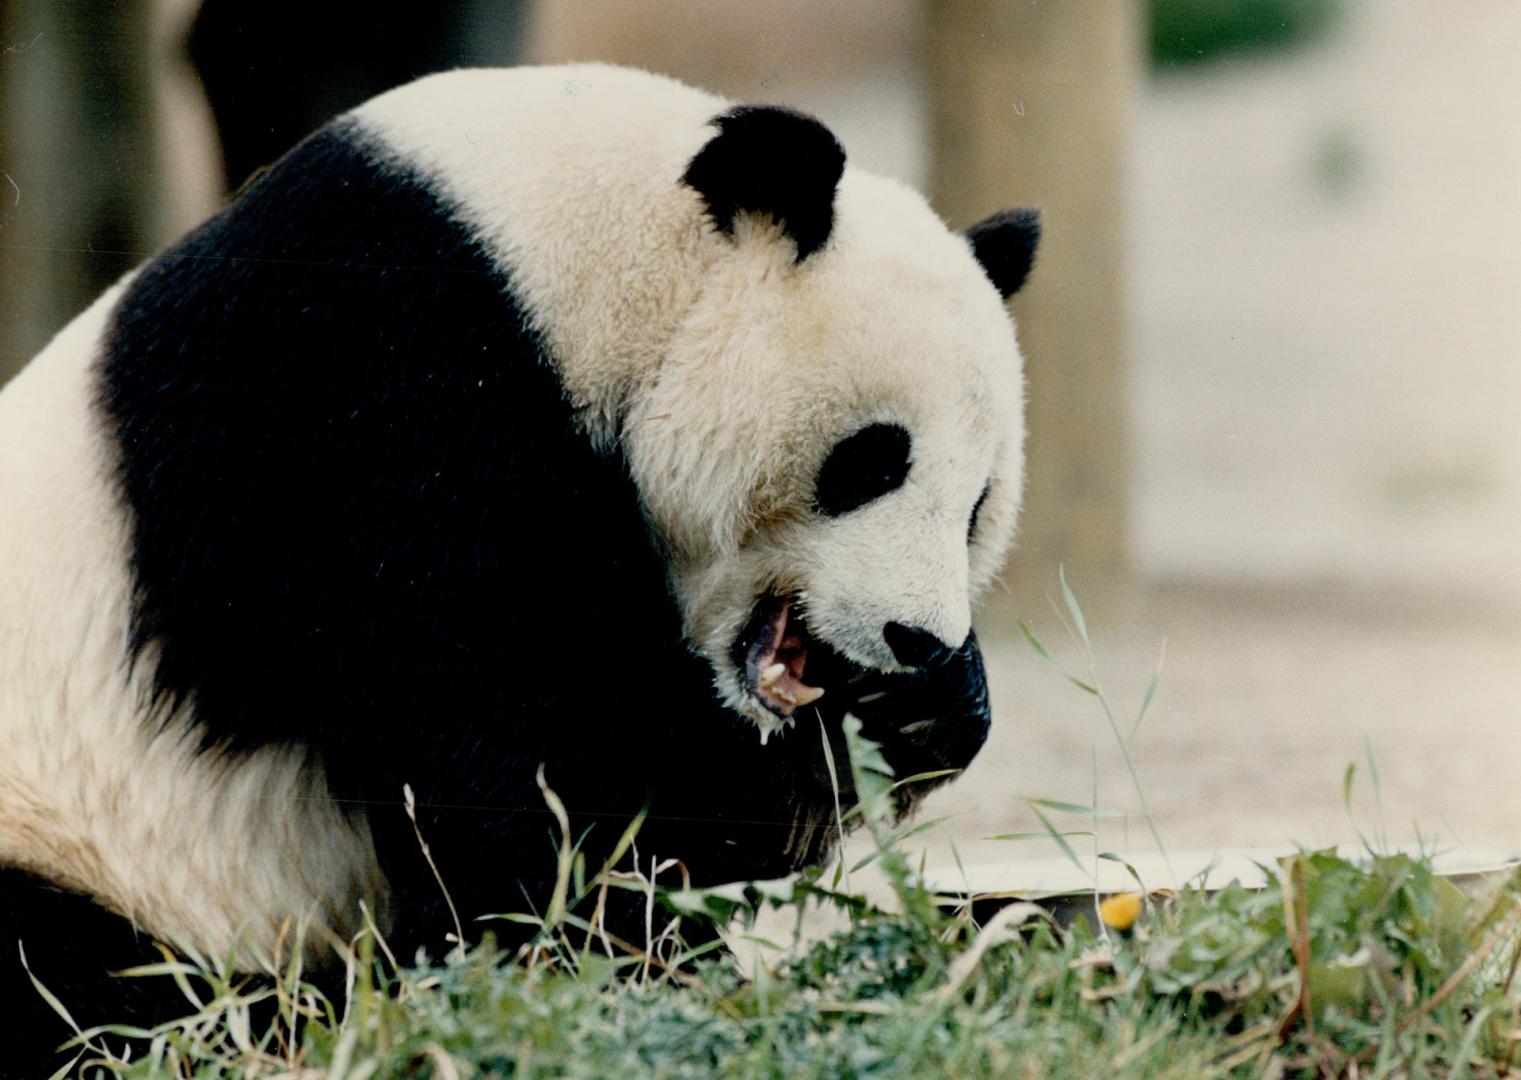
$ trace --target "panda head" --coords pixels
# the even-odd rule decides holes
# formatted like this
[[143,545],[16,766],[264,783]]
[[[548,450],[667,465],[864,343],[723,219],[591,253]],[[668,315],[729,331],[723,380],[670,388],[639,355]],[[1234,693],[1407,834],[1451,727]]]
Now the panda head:
[[973,602],[1000,567],[1015,526],[1023,474],[1022,364],[1004,299],[1020,287],[1033,260],[1039,225],[1033,212],[1004,212],[959,235],[947,230],[918,194],[895,182],[846,168],[838,142],[818,121],[783,108],[738,108],[723,114],[682,177],[704,270],[657,368],[629,394],[621,438],[654,531],[665,546],[687,636],[710,665],[721,698],[768,733],[787,724],[795,710],[870,672],[913,672],[933,667],[969,645]]

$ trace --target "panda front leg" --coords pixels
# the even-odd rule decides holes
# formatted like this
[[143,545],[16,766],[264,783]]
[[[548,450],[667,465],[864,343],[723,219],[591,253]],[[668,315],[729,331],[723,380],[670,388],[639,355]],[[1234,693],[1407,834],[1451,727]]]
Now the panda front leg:
[[[330,770],[337,796],[364,805],[381,870],[389,884],[384,928],[394,953],[409,963],[421,948],[437,960],[458,932],[473,942],[489,931],[506,948],[522,944],[533,932],[532,925],[492,915],[546,913],[557,880],[559,848],[568,841],[536,779],[542,767],[546,786],[568,811],[569,835],[591,883],[605,868],[649,874],[656,865],[668,865],[657,880],[662,887],[778,877],[824,857],[834,831],[834,801],[817,729],[795,730],[762,746],[752,723],[720,706],[694,657],[668,657],[678,679],[660,708],[643,711],[631,700],[588,693],[586,699],[529,709],[537,723],[505,740],[487,724],[440,739],[427,725],[415,725],[382,741],[373,739],[363,760],[350,756],[351,769]],[[647,944],[643,894],[613,888],[587,896],[573,914],[598,921],[611,938],[639,951]],[[607,862],[636,818],[643,820],[616,867]],[[686,924],[681,928],[689,944],[710,938],[713,929]],[[412,792],[411,814],[403,798],[404,787]]]
[[[720,836],[724,815],[755,808],[705,780],[715,760],[737,760],[738,737],[726,753],[724,729],[744,723],[724,712],[712,696],[701,663],[683,648],[649,644],[639,655],[611,649],[594,679],[570,666],[585,663],[579,651],[539,652],[522,665],[540,674],[535,680],[503,678],[499,687],[455,685],[455,694],[410,708],[370,698],[368,732],[335,738],[328,754],[330,780],[337,798],[363,807],[387,888],[385,930],[397,956],[410,962],[420,947],[439,959],[456,933],[473,942],[489,930],[503,946],[515,946],[532,934],[532,926],[490,916],[546,913],[557,880],[560,848],[573,843],[590,880],[595,880],[630,825],[644,815],[634,843],[646,871],[650,856],[729,871],[765,866],[753,844],[737,850]],[[643,947],[643,902],[616,888],[609,893],[606,923],[610,934]],[[658,708],[649,704],[646,662],[669,674],[669,687]],[[567,808],[569,841],[550,806],[551,798]],[[633,850],[615,868],[634,869]],[[597,901],[592,897],[576,915],[589,916]]]
[[437,962],[459,938],[474,944],[490,929],[505,946],[517,945],[530,932],[521,923],[490,920],[493,915],[544,912],[553,890],[557,868],[558,828],[535,778],[543,754],[523,746],[513,753],[483,733],[466,731],[446,740],[395,735],[377,741],[363,763],[333,777],[337,797],[363,805],[387,892],[380,905],[381,928],[393,953],[409,964],[422,952]]

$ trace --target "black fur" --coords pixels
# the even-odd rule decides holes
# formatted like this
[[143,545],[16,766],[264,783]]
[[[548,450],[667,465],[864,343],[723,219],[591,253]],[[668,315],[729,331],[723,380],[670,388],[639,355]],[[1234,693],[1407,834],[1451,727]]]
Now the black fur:
[[964,234],[970,243],[975,256],[989,278],[1005,299],[1014,295],[1024,284],[1032,268],[1041,230],[1040,212],[1032,209],[1003,210],[967,228]]
[[[821,732],[839,745],[841,714],[855,708],[900,771],[966,763],[986,733],[986,695],[974,642],[941,668],[839,688],[768,745],[714,697],[710,668],[685,645],[663,562],[620,454],[596,452],[578,429],[551,363],[507,280],[428,185],[348,123],[311,137],[248,189],[238,202],[147,266],[118,303],[100,369],[100,415],[119,453],[117,482],[131,522],[136,662],[153,662],[158,695],[188,707],[206,749],[234,767],[248,749],[273,745],[321,759],[334,795],[370,825],[392,891],[393,943],[403,955],[440,946],[453,921],[401,806],[404,783],[414,789],[422,834],[464,918],[543,905],[553,876],[552,822],[534,780],[539,765],[568,807],[593,868],[637,812],[648,807],[640,854],[680,858],[697,884],[781,875],[821,856],[833,835],[834,797],[822,759]],[[129,942],[100,954],[91,983],[87,950],[64,981],[100,1017],[128,999],[106,972],[138,955]],[[609,927],[638,940],[641,901],[615,889]],[[22,903],[0,931],[34,937],[40,905]],[[111,932],[99,910],[63,906],[89,932]],[[855,698],[890,690],[865,708]]]
[[[907,674],[864,673],[837,698],[830,711],[819,712],[830,734],[835,762],[847,761],[843,736],[839,732],[839,715],[847,711],[862,721],[862,736],[881,744],[884,757],[898,778],[966,766],[981,748],[989,731],[991,718],[983,659],[975,633],[971,633],[956,650],[946,650],[927,667]],[[904,815],[936,784],[916,784],[897,789],[898,811]],[[835,681],[826,665],[848,663],[826,652],[809,660],[810,675],[832,685]],[[854,790],[847,773],[842,775],[842,800],[854,802]],[[811,709],[803,711],[800,726],[809,723]],[[814,862],[827,852],[827,847],[814,856]],[[834,837],[824,833],[821,842]],[[823,769],[822,758],[814,768]],[[827,693],[820,706],[829,701]]]
[[889,621],[884,626],[884,638],[899,663],[913,667],[925,667],[943,664],[954,650],[935,634],[922,628]]
[[827,243],[833,224],[833,199],[845,164],[845,152],[831,132],[817,120],[791,109],[779,107],[739,106],[712,120],[719,131],[694,157],[681,180],[701,194],[719,231],[732,235],[734,218],[740,212],[769,215],[796,244],[796,262],[801,262]]
[[103,909],[84,896],[61,889],[21,871],[0,866],[0,1080],[43,1080],[81,1051],[77,1048],[62,1056],[55,1051],[77,1033],[33,987],[32,976],[65,1004],[72,1018],[84,1031],[108,1023],[128,1023],[145,1026],[186,1014],[191,1008],[179,988],[167,977],[110,978],[106,973],[164,961],[150,939],[136,933],[127,921]]

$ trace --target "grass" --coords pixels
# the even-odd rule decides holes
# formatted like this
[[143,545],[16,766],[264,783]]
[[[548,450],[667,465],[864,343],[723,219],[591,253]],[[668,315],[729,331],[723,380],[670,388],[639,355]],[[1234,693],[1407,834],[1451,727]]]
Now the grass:
[[[295,961],[271,984],[168,958],[139,976],[174,978],[188,999],[185,1019],[151,1031],[116,1028],[81,1035],[82,1061],[98,1077],[268,1078],[703,1077],[1184,1077],[1244,1076],[1453,1077],[1508,1075],[1521,1039],[1521,1001],[1511,992],[1521,950],[1521,874],[1478,897],[1467,897],[1420,858],[1384,853],[1377,832],[1360,860],[1307,850],[1274,866],[1268,888],[1123,897],[1095,906],[1102,916],[1061,927],[1033,903],[1012,903],[979,923],[968,904],[932,894],[901,845],[908,831],[892,822],[893,778],[876,746],[847,724],[848,761],[828,760],[830,770],[849,768],[861,804],[839,816],[866,829],[893,902],[879,907],[853,891],[844,863],[791,880],[698,890],[666,886],[679,867],[589,871],[562,819],[560,881],[542,913],[504,916],[534,932],[530,944],[508,953],[488,942],[420,968],[399,965],[373,930],[350,944],[345,1000],[329,1000],[304,983]],[[820,908],[846,914],[849,928],[809,945],[798,939],[746,974],[729,955],[682,943],[692,925],[732,921],[744,935],[767,908],[790,915],[799,931]],[[615,941],[578,914],[614,888],[638,890],[647,899],[650,933],[642,943]],[[1068,625],[1086,660],[1086,675],[1071,681],[1097,699],[1140,790],[1124,732],[1099,684],[1082,612],[1063,582]],[[134,1037],[132,1060],[112,1056],[103,1039]],[[636,851],[637,823],[625,833],[614,866]],[[1051,837],[1078,861],[1064,835],[1048,824]],[[1069,813],[1100,810],[1031,800]]]
[[[485,946],[454,954],[444,965],[416,970],[380,965],[361,942],[350,1003],[343,1011],[290,981],[270,991],[306,1020],[298,1039],[284,1020],[256,1038],[247,1022],[254,996],[213,972],[179,970],[205,1006],[177,1025],[152,1034],[146,1059],[105,1071],[120,1076],[270,1077],[707,1076],[1257,1076],[1261,1075],[1410,1076],[1500,1075],[1513,1058],[1518,1005],[1508,992],[1515,967],[1518,881],[1484,903],[1472,902],[1414,858],[1390,855],[1359,866],[1324,851],[1288,860],[1271,889],[1182,894],[1128,934],[1094,935],[1083,921],[1061,931],[1030,905],[1015,905],[980,927],[909,885],[900,913],[885,913],[855,901],[851,928],[745,979],[724,959],[697,964],[691,973],[595,949],[573,956],[554,940],[535,964]],[[679,899],[681,908],[829,903],[816,879],[785,889]]]

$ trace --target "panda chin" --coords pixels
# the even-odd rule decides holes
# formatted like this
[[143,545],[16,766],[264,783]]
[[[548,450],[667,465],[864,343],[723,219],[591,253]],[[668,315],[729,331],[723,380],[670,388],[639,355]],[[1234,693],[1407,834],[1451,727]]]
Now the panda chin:
[[731,651],[743,690],[764,711],[771,730],[789,723],[795,711],[823,697],[830,681],[843,660],[834,650],[809,632],[796,597],[766,594],[758,601]]

